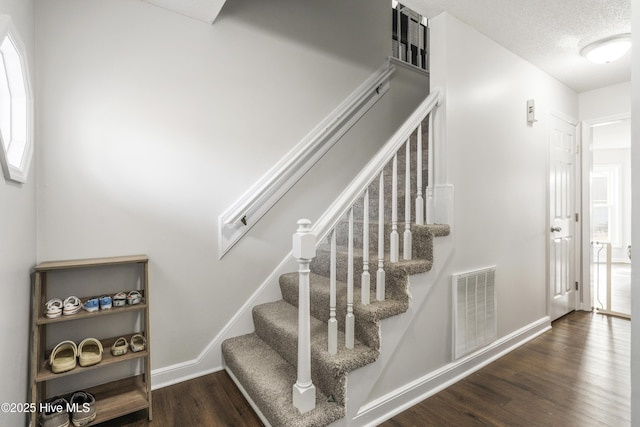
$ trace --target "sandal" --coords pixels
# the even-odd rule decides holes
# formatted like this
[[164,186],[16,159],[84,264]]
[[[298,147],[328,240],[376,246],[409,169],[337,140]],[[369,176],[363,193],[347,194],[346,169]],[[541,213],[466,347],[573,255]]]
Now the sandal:
[[129,345],[125,337],[119,337],[114,343],[111,348],[111,352],[113,356],[120,356],[126,354],[128,350],[128,345]]
[[75,296],[69,296],[64,300],[63,315],[72,315],[78,313],[81,307],[81,302],[79,298]]
[[49,359],[49,364],[53,373],[62,373],[73,369],[76,367],[77,347],[75,343],[67,340],[59,343],[53,350]]
[[118,307],[120,307],[126,305],[127,301],[127,296],[128,295],[123,292],[118,292],[120,293],[115,294],[112,299],[113,303],[113,306]]
[[146,339],[143,335],[139,334],[136,334],[131,337],[130,342],[130,347],[132,352],[138,352],[142,351],[146,349]]
[[134,290],[129,292],[127,296],[127,300],[129,305],[134,305],[140,303],[142,299],[142,296],[140,292],[136,290]]
[[102,360],[103,347],[100,341],[94,338],[87,338],[78,345],[77,350],[80,366],[84,367],[94,365],[98,363]]
[[46,307],[45,314],[46,318],[52,318],[61,317],[63,310],[63,301],[58,298],[54,298],[46,302],[45,307]]

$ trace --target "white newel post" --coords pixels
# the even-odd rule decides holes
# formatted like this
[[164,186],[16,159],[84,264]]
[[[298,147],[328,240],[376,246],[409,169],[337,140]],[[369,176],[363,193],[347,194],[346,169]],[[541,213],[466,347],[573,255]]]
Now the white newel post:
[[298,228],[292,239],[293,247],[293,257],[297,259],[299,266],[299,284],[298,351],[297,382],[293,386],[293,404],[302,414],[315,408],[316,391],[311,379],[310,331],[310,296],[309,287],[310,263],[316,254],[316,244],[315,237],[311,232],[311,221],[302,219],[298,221]]

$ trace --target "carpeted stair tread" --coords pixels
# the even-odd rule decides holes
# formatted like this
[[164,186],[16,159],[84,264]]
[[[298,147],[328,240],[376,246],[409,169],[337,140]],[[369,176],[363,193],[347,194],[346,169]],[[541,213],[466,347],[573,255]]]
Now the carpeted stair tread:
[[[411,226],[412,238],[412,259],[420,259],[433,260],[433,250],[432,239],[436,236],[444,235],[448,234],[448,227],[444,227],[431,225],[414,225]],[[378,246],[378,228],[377,223],[372,221],[369,225],[369,237],[370,259],[377,262]],[[336,241],[338,246],[346,248],[348,241],[348,221],[338,223],[337,229]],[[363,232],[363,223],[354,221],[354,248],[362,250]],[[384,237],[384,244],[385,260],[389,261],[391,225],[385,222]],[[397,228],[399,240],[400,257],[402,258],[403,254],[404,240],[404,225],[400,223]],[[323,247],[328,247],[329,239],[321,243]]]
[[[344,349],[345,338],[342,332],[338,332],[338,352],[334,356],[327,352],[328,339],[327,324],[311,316],[311,355],[312,377],[313,383],[327,394],[333,396],[338,403],[343,403],[345,394],[344,383],[344,377],[346,373],[375,361],[379,357],[379,352],[368,347],[356,339],[354,349]],[[253,314],[256,334],[292,365],[297,366],[297,335],[298,309],[284,300],[259,305],[253,308]]]
[[227,369],[231,371],[257,406],[274,427],[318,427],[325,426],[345,416],[345,408],[337,403],[328,401],[328,397],[316,389],[316,408],[302,415],[292,404],[292,386],[296,381],[297,369],[290,364],[256,334],[253,333],[233,338],[224,341],[222,349]]
[[[423,273],[429,271],[432,267],[432,261],[422,258],[418,258],[410,260],[400,260],[394,263],[390,262],[387,254],[384,264],[386,291],[386,298],[401,300],[405,298],[406,292],[407,275]],[[310,264],[310,270],[317,275],[330,277],[330,248],[323,244],[316,250],[316,256]],[[336,279],[346,283],[348,270],[348,249],[344,247],[336,247]],[[354,248],[354,288],[360,288],[363,269],[363,262],[362,249]],[[369,265],[369,271],[371,292],[375,293],[377,281],[378,260],[370,252]],[[416,246],[422,243],[416,242]]]
[[[298,309],[284,300],[274,302],[262,304],[254,307],[254,322],[261,323],[261,329],[264,324],[270,329],[266,332],[274,336],[273,332],[277,332],[277,343],[269,340],[274,337],[263,336],[256,325],[256,333],[268,343],[288,360],[295,365],[297,358],[297,333]],[[378,353],[356,340],[354,349],[348,350],[344,348],[344,335],[339,332],[338,341],[343,344],[338,346],[338,354],[330,355],[327,351],[327,324],[311,316],[311,334],[312,356],[313,362],[317,361],[328,367],[333,374],[337,375],[345,373],[363,366],[374,361],[378,357]],[[316,349],[318,354],[313,354]]]
[[[360,288],[354,286],[354,312],[357,320],[361,319],[369,321],[378,321],[405,312],[407,307],[404,303],[392,299],[388,299],[381,301],[376,301],[375,289],[370,292],[370,304],[364,306],[361,302],[361,292]],[[330,280],[327,276],[310,273],[310,292],[312,315],[321,321],[326,322],[329,318]],[[297,272],[284,274],[280,278],[281,291],[285,300],[295,306],[298,302],[298,282],[299,276]],[[340,281],[336,281],[336,303],[337,307],[346,306],[346,301],[347,287],[346,283]]]
[[[405,285],[399,287],[404,288],[404,294],[402,289],[394,290],[387,287],[387,296],[395,295],[398,299],[388,298],[383,301],[376,301],[374,289],[370,294],[370,304],[364,306],[361,302],[361,291],[359,287],[354,287],[355,337],[371,348],[380,350],[380,336],[379,332],[380,320],[406,312],[409,305],[409,299],[406,290],[406,274],[402,273],[398,278],[389,277],[388,282],[400,283],[404,277]],[[329,303],[330,299],[329,278],[310,272],[310,286],[311,314],[325,325],[329,318]],[[298,306],[298,273],[289,273],[280,276],[280,287],[283,298],[293,306]],[[339,330],[344,331],[344,321],[346,313],[347,287],[346,282],[336,281],[336,316]]]

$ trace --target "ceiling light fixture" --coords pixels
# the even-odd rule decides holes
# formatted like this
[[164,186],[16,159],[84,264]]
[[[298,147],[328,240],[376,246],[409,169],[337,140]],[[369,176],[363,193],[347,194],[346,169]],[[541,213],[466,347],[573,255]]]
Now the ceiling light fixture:
[[603,64],[612,62],[624,56],[631,47],[631,41],[630,34],[620,34],[597,41],[586,46],[579,53],[591,62],[598,64]]

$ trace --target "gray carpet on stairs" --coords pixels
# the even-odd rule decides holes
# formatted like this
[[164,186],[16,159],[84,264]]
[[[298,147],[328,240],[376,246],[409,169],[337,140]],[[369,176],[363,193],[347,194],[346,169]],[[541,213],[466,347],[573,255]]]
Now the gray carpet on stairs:
[[296,380],[296,368],[285,360],[256,334],[249,334],[226,340],[223,344],[223,351],[227,368],[235,376],[250,395],[253,401],[273,426],[292,427],[320,427],[325,426],[343,417],[345,413],[345,407],[330,401],[320,390],[316,390],[316,408],[305,414],[300,414],[292,405],[292,387]]
[[222,350],[226,366],[270,423],[277,427],[325,426],[345,416],[346,378],[348,372],[373,362],[378,358],[380,346],[380,320],[405,312],[409,307],[408,276],[431,270],[433,254],[433,237],[449,235],[449,227],[445,225],[412,226],[415,259],[390,264],[387,253],[385,262],[386,296],[385,301],[376,301],[375,295],[377,260],[371,255],[370,273],[371,277],[370,304],[361,304],[360,278],[362,271],[362,249],[355,251],[354,298],[354,311],[356,322],[356,346],[352,351],[344,348],[344,319],[346,312],[346,247],[338,247],[337,260],[337,317],[339,328],[339,350],[335,356],[327,352],[327,321],[329,317],[329,257],[327,248],[321,247],[311,266],[312,272],[310,276],[312,355],[312,379],[317,389],[317,407],[309,413],[300,414],[292,403],[292,387],[296,380],[297,334],[298,272],[286,273],[279,278],[283,300],[256,306],[253,310],[255,333],[229,339],[223,343]]
[[[354,307],[356,344],[353,350],[344,349],[344,321],[346,313],[348,223],[344,219],[337,227],[337,318],[339,331],[338,354],[330,355],[327,350],[327,321],[329,317],[329,245],[322,241],[311,264],[310,286],[311,304],[311,339],[312,379],[316,389],[316,409],[301,415],[292,403],[292,387],[296,380],[297,336],[298,272],[281,275],[280,280],[282,300],[256,306],[253,310],[255,333],[232,338],[221,344],[226,369],[231,372],[244,391],[274,427],[318,427],[325,426],[345,416],[346,382],[347,373],[377,360],[381,345],[380,320],[406,312],[409,306],[408,279],[410,275],[430,271],[433,259],[433,237],[449,235],[449,225],[412,225],[412,260],[389,263],[390,208],[385,207],[384,231],[385,255],[384,265],[386,292],[384,301],[376,301],[376,272],[378,268],[378,180],[370,186],[369,219],[369,248],[370,304],[361,304],[361,278],[363,270],[363,256],[362,239],[364,224],[362,217],[363,202],[354,205]],[[399,174],[398,219],[404,222],[404,148],[398,152]],[[385,199],[391,199],[390,164],[385,169]],[[404,223],[400,221],[398,229],[402,259]],[[411,141],[414,154],[416,142],[414,134]],[[415,188],[415,179],[412,178],[411,188]],[[415,166],[415,153],[410,161]]]

